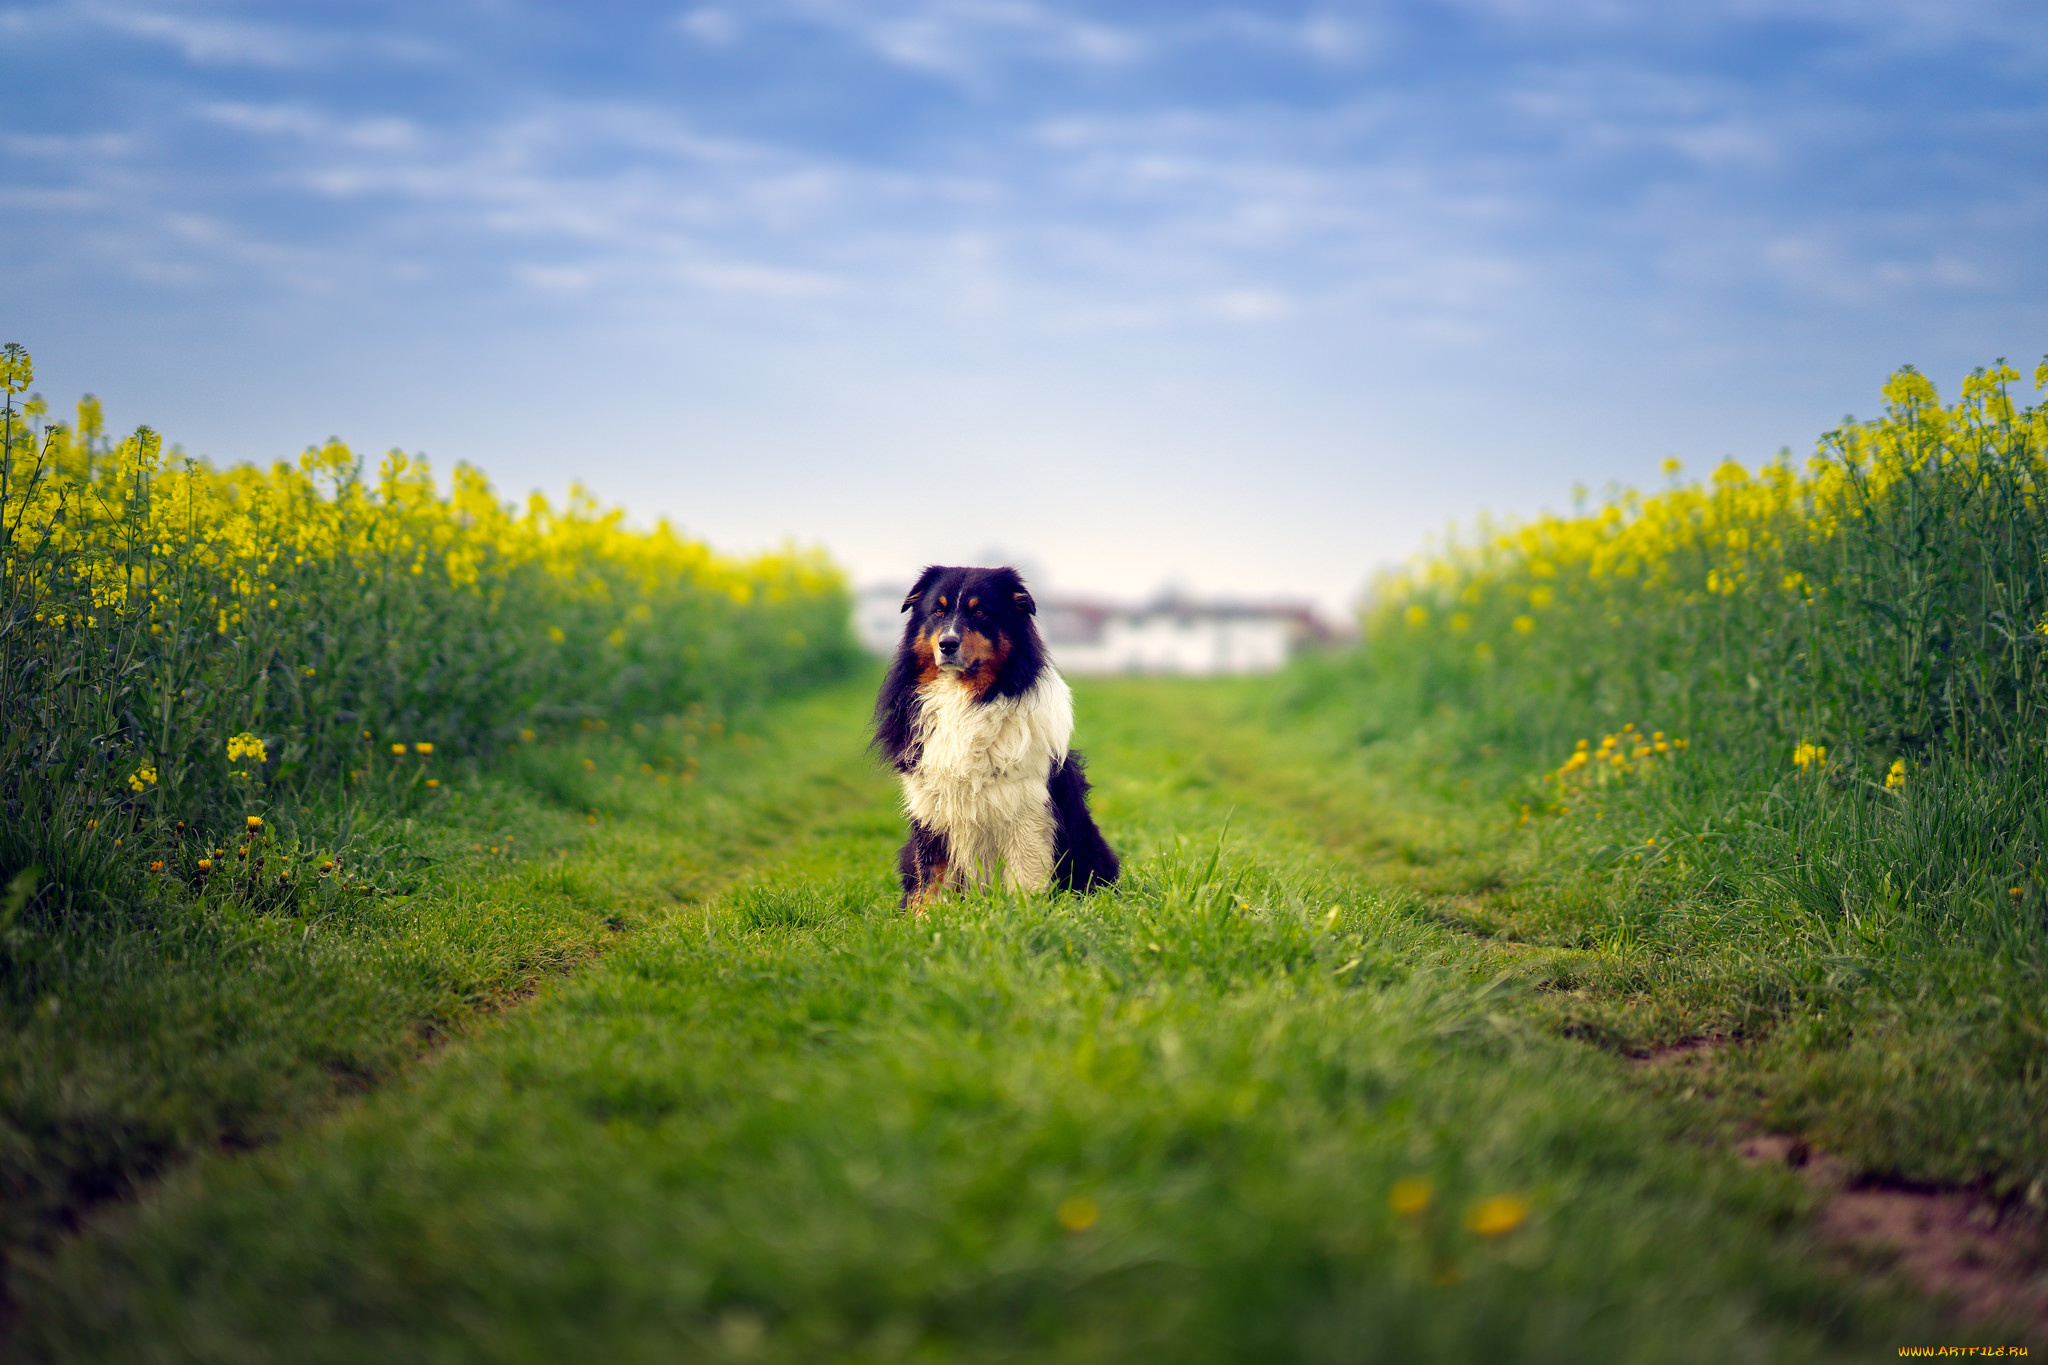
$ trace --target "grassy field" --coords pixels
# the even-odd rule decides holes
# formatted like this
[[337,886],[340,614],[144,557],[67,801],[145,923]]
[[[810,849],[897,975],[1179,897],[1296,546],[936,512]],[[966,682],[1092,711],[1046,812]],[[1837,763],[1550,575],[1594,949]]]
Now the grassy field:
[[1615,1057],[1543,1027],[1548,1008],[1495,942],[1449,923],[1459,903],[1396,869],[1470,869],[1511,846],[1463,847],[1471,809],[1387,806],[1403,790],[1326,725],[1277,724],[1273,685],[1136,683],[1082,688],[1079,706],[1106,827],[1130,856],[1124,884],[1093,898],[963,898],[918,921],[895,913],[888,869],[898,826],[886,782],[860,758],[865,687],[830,692],[778,715],[724,797],[652,787],[567,874],[611,873],[641,857],[708,857],[734,831],[703,812],[790,810],[729,886],[700,881],[591,963],[323,1122],[250,1154],[202,1156],[66,1245],[22,1283],[24,1353],[60,1360],[697,1359],[1856,1359],[1899,1340],[1939,1339],[1940,1316],[1821,1268],[1800,1217],[1809,1195],[1786,1173],[1742,1169],[1716,1139],[1732,1117],[1707,1103],[1647,1095]]
[[[473,469],[446,491],[398,451],[372,477],[338,444],[263,472],[167,459],[153,431],[111,442],[87,399],[74,426],[51,421],[10,346],[0,488],[0,1188],[0,1351],[29,1360],[1100,1359],[1816,1360],[2048,1328],[2048,819],[2048,406],[2014,404],[2010,366],[1975,373],[1952,407],[1910,369],[1892,377],[1883,418],[1831,431],[1803,470],[1785,459],[1468,537],[1373,589],[1361,645],[1256,681],[1099,683],[1080,688],[1081,736],[1126,879],[1090,898],[971,896],[915,920],[895,911],[893,792],[862,748],[871,679],[852,666],[838,571],[813,553],[730,560],[664,526],[636,531],[592,501],[503,505]],[[1760,1133],[1884,1190],[1939,1191],[1970,1225],[1947,1268],[1840,1233],[1838,1189],[1735,1156]],[[1969,1281],[1973,1320],[1921,1291]]]
[[[254,902],[224,879],[195,899],[159,901],[128,921],[64,920],[43,928],[30,945],[36,971],[7,978],[8,1027],[0,1036],[0,1175],[6,1191],[0,1246],[17,1263],[107,1199],[120,1197],[199,1150],[238,1151],[264,1143],[419,1058],[434,1042],[467,1030],[676,905],[696,902],[778,847],[791,828],[867,780],[860,755],[808,747],[770,754],[756,737],[687,719],[671,727],[633,725],[618,737],[595,729],[506,759],[492,776],[456,780],[410,814],[316,807],[298,812],[310,838],[356,850],[348,868],[297,899]],[[688,783],[642,771],[649,749],[686,749],[694,770]],[[807,711],[784,711],[781,726],[803,735]]]

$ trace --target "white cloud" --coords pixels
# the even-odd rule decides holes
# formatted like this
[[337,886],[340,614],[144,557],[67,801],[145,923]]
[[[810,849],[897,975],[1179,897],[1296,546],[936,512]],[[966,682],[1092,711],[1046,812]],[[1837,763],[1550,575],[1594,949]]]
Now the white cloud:
[[692,38],[710,47],[726,47],[736,42],[742,33],[739,22],[729,10],[706,6],[692,10],[678,17],[675,27]]
[[1258,289],[1233,289],[1216,295],[1209,302],[1208,309],[1218,316],[1236,322],[1266,322],[1291,316],[1296,311],[1292,301],[1280,292]]
[[72,7],[79,16],[97,27],[172,47],[188,61],[198,65],[233,65],[282,68],[301,66],[331,54],[334,44],[302,28],[213,17],[185,15],[164,9],[89,2]]
[[968,87],[985,87],[1003,67],[1046,63],[1084,68],[1115,68],[1144,59],[1152,45],[1135,29],[1072,16],[1059,6],[1028,0],[792,0],[791,12],[812,23],[842,32],[890,63]]

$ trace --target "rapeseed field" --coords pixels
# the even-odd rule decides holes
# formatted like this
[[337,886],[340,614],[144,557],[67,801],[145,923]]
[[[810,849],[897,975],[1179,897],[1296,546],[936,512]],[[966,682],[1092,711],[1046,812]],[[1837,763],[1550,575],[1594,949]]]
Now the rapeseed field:
[[[2003,764],[2038,751],[2048,730],[2048,503],[2048,406],[2018,407],[2010,392],[2021,376],[2004,362],[1970,376],[1957,403],[1945,406],[1927,377],[1905,368],[1885,384],[1886,415],[1830,431],[1803,466],[1787,455],[1753,470],[1727,460],[1703,483],[1677,482],[1659,493],[1615,492],[1594,508],[1476,532],[1375,586],[1364,626],[1376,673],[1407,678],[1420,696],[1453,691],[1497,737],[1568,752],[1579,733],[1641,725],[1700,734],[1695,763],[1710,755],[1767,770],[1787,768],[1800,745],[1828,746],[1838,781],[1878,779],[1903,758],[1908,770],[1939,755]],[[2048,362],[2034,380],[2048,387]]]
[[444,490],[424,459],[393,450],[373,468],[338,440],[305,451],[296,461],[222,469],[178,454],[147,426],[114,440],[90,395],[62,422],[39,397],[15,405],[34,377],[28,352],[7,347],[4,460],[0,467],[0,767],[7,785],[0,858],[10,877],[39,869],[17,894],[36,901],[131,900],[165,877],[194,885],[221,871],[213,865],[251,817],[286,812],[318,791],[416,803],[477,757],[575,727],[762,698],[842,667],[848,659],[847,600],[839,573],[820,553],[795,550],[746,558],[723,555],[665,523],[639,530],[578,487],[561,507],[536,492],[520,506],[503,501],[480,470],[460,465]]
[[[725,556],[665,523],[640,530],[578,488],[561,507],[538,495],[514,506],[469,466],[439,485],[425,460],[394,451],[372,466],[336,440],[265,468],[221,468],[182,455],[147,426],[116,440],[90,396],[64,421],[32,394],[32,357],[9,344],[0,370],[0,1057],[0,1268],[109,1198],[215,1144],[260,1142],[608,943],[673,887],[738,864],[749,837],[737,803],[689,816],[719,833],[686,842],[643,836],[615,864],[585,851],[623,811],[731,766],[749,742],[738,724],[778,698],[844,673],[853,656],[843,580],[819,552]],[[0,1278],[0,1345],[9,1308]]]
[[2002,361],[1971,374],[1953,404],[1910,367],[1885,383],[1883,415],[1829,430],[1803,462],[1786,453],[1754,469],[1729,460],[1698,482],[1667,461],[1668,488],[1580,499],[1574,512],[1477,527],[1373,585],[1359,653],[1305,670],[1294,698],[1344,717],[1355,742],[1511,833],[1523,871],[1484,895],[1486,931],[1556,950],[1547,1000],[1564,1028],[1637,1053],[1686,1039],[1732,1040],[1726,1089],[1756,1094],[1755,1121],[1810,1134],[1879,1173],[1932,1181],[1980,1181],[2048,1208],[2048,1087],[2037,1061],[2048,1020],[2048,405],[2016,398],[2022,376]]

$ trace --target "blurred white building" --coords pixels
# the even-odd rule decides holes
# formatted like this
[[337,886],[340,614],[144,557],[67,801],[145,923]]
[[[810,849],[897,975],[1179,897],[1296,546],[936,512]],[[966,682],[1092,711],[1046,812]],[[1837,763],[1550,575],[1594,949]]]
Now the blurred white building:
[[[1279,669],[1297,648],[1329,639],[1329,630],[1306,605],[1205,602],[1171,595],[1142,606],[1126,606],[1069,598],[1043,598],[1039,603],[1037,623],[1058,668],[1073,675],[1144,674],[1212,675],[1265,672]],[[900,611],[904,589],[874,587],[856,598],[855,628],[864,646],[884,655],[894,651],[905,623]]]

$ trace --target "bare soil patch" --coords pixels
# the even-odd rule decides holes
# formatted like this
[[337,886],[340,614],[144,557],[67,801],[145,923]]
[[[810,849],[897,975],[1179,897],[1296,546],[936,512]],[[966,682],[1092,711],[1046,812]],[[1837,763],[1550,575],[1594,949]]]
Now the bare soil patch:
[[2041,1339],[2048,1339],[2048,1265],[2044,1265],[2042,1221],[2026,1207],[1967,1189],[1944,1189],[1883,1180],[1852,1171],[1843,1161],[1792,1135],[1772,1134],[1749,1139],[1738,1149],[1747,1162],[1792,1167],[1823,1199],[1816,1222],[1827,1242],[1868,1257],[1892,1260],[1928,1293],[1950,1299],[1971,1320],[2020,1324]]
[[[1924,1185],[1882,1178],[1860,1171],[1795,1134],[1773,1133],[1748,1136],[1735,1149],[1746,1163],[1792,1168],[1820,1198],[1814,1226],[1825,1243],[1865,1264],[1889,1264],[1904,1272],[1925,1294],[1950,1300],[1969,1321],[2018,1325],[2039,1341],[2048,1341],[2048,1229],[2038,1212],[2020,1201],[1995,1199],[1982,1190]],[[1628,1059],[1632,1070],[1693,1077],[1694,1088],[1709,1090],[1714,1067],[1737,1042],[1729,1037],[1713,1035],[1683,1041]]]

